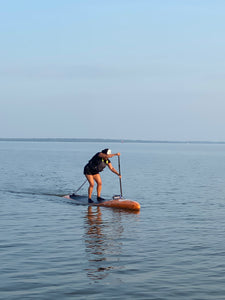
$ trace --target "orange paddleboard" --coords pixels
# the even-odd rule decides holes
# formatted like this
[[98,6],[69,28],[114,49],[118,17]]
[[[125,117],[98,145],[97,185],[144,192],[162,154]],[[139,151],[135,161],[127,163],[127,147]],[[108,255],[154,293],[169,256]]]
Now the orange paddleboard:
[[[87,197],[76,195],[67,195],[63,197],[65,198],[77,201],[77,203],[82,204],[90,205],[93,206],[108,207],[122,209],[137,211],[139,211],[141,206],[140,205],[138,202],[131,200],[121,198],[115,199],[106,200],[102,202],[98,203],[98,202],[91,203],[87,203]],[[84,201],[85,199],[85,203]]]
[[140,204],[138,202],[131,200],[125,199],[121,199],[121,198],[119,199],[114,199],[102,202],[103,203],[96,203],[93,205],[97,206],[110,207],[114,208],[125,209],[139,211],[140,209]]

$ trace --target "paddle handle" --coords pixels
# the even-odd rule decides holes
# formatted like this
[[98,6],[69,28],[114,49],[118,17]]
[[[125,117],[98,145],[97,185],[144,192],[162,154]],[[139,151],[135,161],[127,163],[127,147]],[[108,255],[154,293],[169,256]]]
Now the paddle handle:
[[[123,197],[122,192],[122,181],[120,177],[119,176],[120,182],[120,191],[121,199]],[[120,162],[120,156],[118,156],[118,165],[119,173],[121,176]]]

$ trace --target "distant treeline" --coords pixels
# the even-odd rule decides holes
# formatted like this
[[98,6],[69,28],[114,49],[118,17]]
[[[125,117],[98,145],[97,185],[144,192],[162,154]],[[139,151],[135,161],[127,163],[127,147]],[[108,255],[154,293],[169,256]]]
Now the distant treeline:
[[190,144],[225,144],[225,142],[221,141],[182,141],[152,140],[143,140],[123,139],[111,139],[91,138],[0,138],[0,141],[5,141],[16,142],[20,141],[21,142],[84,142],[105,143],[169,143],[180,143],[185,144],[183,143]]

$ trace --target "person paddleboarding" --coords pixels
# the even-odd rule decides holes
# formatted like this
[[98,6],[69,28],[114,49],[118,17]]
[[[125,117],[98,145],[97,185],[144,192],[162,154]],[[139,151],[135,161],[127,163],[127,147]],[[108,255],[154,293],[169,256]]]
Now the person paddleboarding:
[[95,202],[91,199],[95,181],[97,184],[97,201],[100,202],[105,201],[102,197],[101,199],[102,182],[101,177],[99,173],[103,171],[106,166],[108,166],[110,170],[121,178],[121,174],[117,172],[117,170],[113,167],[109,158],[111,158],[115,156],[120,156],[120,153],[118,153],[112,154],[110,149],[107,148],[95,154],[84,167],[84,172],[83,172],[87,179],[89,183],[88,194],[88,203],[92,203]]

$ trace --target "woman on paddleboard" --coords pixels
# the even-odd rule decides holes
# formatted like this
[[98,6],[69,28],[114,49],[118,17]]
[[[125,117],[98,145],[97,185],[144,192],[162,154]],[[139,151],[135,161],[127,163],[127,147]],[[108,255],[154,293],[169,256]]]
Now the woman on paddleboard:
[[101,177],[99,173],[102,172],[105,167],[108,166],[110,170],[121,178],[121,176],[113,167],[109,158],[111,158],[115,156],[120,156],[120,153],[112,154],[110,149],[105,149],[100,152],[96,153],[89,161],[84,168],[84,174],[86,177],[89,183],[88,194],[88,201],[89,203],[93,203],[92,199],[91,198],[94,186],[94,182],[98,183],[97,184],[97,198],[98,202],[100,202],[104,200],[101,196],[102,182]]

